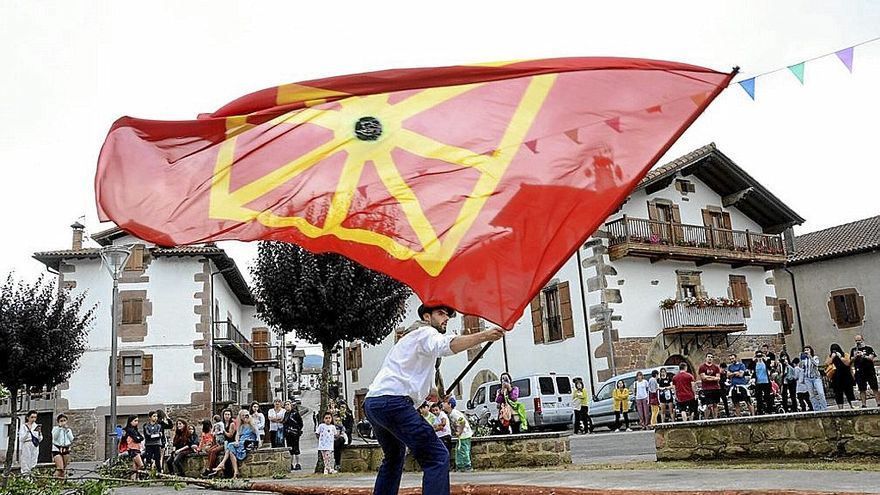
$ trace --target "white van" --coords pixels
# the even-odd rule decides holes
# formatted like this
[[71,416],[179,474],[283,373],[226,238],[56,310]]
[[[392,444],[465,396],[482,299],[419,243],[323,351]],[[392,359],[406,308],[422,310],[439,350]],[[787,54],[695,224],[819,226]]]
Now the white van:
[[[571,406],[572,392],[572,380],[570,376],[553,373],[543,373],[512,379],[512,385],[519,388],[519,400],[525,407],[530,430],[553,429],[565,429],[573,426],[573,410]],[[490,419],[497,420],[499,410],[495,401],[500,385],[500,381],[494,381],[481,384],[467,404],[467,412],[481,418],[488,413]]]

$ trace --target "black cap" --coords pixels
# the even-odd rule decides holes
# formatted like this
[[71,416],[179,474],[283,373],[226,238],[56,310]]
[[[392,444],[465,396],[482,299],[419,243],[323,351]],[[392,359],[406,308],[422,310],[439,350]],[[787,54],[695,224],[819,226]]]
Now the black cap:
[[448,317],[452,318],[456,316],[456,310],[446,305],[433,305],[429,306],[424,304],[422,304],[418,307],[417,314],[420,319],[425,313],[430,313],[438,309],[442,309],[446,310]]

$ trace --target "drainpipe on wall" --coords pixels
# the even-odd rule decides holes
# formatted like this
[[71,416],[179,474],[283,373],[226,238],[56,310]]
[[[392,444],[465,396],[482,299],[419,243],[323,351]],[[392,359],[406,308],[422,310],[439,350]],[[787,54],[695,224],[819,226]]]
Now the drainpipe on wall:
[[[588,314],[584,286],[584,280],[582,268],[581,247],[576,250],[576,256],[579,278],[579,283],[585,331],[587,351],[587,365],[589,377],[590,393],[593,394],[597,393],[593,370],[592,355],[592,348],[590,338],[590,334]],[[506,363],[506,351],[505,353],[505,365]]]
[[797,321],[799,334],[801,342],[801,350],[806,345],[803,331],[797,291],[795,278],[794,273],[790,271],[787,266],[783,268],[789,275],[791,279],[794,300],[795,310],[797,317]]

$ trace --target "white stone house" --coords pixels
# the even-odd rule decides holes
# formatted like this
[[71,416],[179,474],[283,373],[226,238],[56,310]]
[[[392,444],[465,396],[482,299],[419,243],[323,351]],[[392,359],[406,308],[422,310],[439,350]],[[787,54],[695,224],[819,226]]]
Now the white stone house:
[[[212,245],[161,248],[133,237],[116,227],[91,236],[98,245],[133,244],[132,254],[119,283],[118,373],[117,378],[119,423],[131,414],[144,415],[151,410],[166,408],[172,416],[198,422],[225,407],[237,408],[254,400],[267,404],[283,391],[280,342],[256,316],[253,297],[238,267],[222,248]],[[111,322],[110,301],[112,293],[112,281],[100,258],[99,247],[83,247],[83,225],[75,224],[71,249],[35,253],[34,257],[75,294],[86,293],[85,307],[97,306],[96,317],[88,336],[88,348],[71,378],[56,391],[53,400],[43,402],[44,431],[50,431],[56,412],[69,414],[77,439],[73,451],[75,460],[100,460],[106,458],[109,423]]]
[[[783,231],[804,220],[711,144],[651,171],[618,209],[573,257],[569,258],[522,315],[506,338],[494,344],[465,376],[454,393],[459,398],[471,398],[477,387],[507,370],[515,376],[549,372],[583,377],[591,391],[611,376],[634,369],[684,361],[693,366],[701,362],[707,352],[750,351],[765,342],[776,348],[782,344],[772,269],[785,263]],[[396,336],[392,335],[379,345],[370,347],[354,342],[345,349],[347,386],[353,402],[358,406]],[[479,351],[475,349],[443,360],[442,371],[445,383],[450,385]],[[748,300],[748,307],[692,307],[679,301],[689,297]],[[486,322],[472,316],[458,316],[449,322],[448,331],[468,333],[485,328]],[[416,318],[417,298],[407,303],[407,324]],[[669,309],[659,307],[666,298]]]

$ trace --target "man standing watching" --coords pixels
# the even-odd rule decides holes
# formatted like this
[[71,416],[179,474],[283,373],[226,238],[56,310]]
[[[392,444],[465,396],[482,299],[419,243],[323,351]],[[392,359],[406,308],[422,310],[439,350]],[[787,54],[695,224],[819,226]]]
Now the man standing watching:
[[855,345],[852,349],[850,355],[853,360],[854,372],[854,376],[859,392],[862,408],[867,408],[867,388],[870,386],[874,393],[875,402],[876,400],[880,406],[880,395],[878,395],[878,382],[874,363],[876,359],[876,354],[873,348],[865,344],[862,335],[855,335],[854,339]]
[[736,417],[741,415],[740,405],[744,402],[747,404],[751,417],[755,415],[755,411],[754,406],[750,399],[747,387],[748,381],[746,377],[747,371],[746,365],[739,360],[736,354],[730,354],[728,358],[728,368],[727,372],[730,382],[730,397],[733,404]]
[[687,371],[688,366],[686,362],[679,363],[679,373],[675,374],[672,381],[675,391],[676,400],[681,411],[683,421],[689,421],[689,416],[696,421],[698,412],[698,404],[693,390],[694,376]]
[[[366,396],[364,409],[375,436],[383,450],[384,457],[375,482],[373,495],[396,495],[399,490],[407,446],[423,470],[422,494],[427,495],[448,495],[450,491],[449,474],[449,453],[432,428],[418,413],[413,404],[419,404],[431,394],[436,359],[449,356],[480,344],[497,340],[503,336],[504,330],[497,327],[477,333],[462,336],[446,335],[447,321],[456,315],[454,309],[444,306],[421,306],[417,309],[420,320],[413,324],[388,353]],[[436,392],[441,401],[444,390]]]
[[714,362],[714,357],[712,353],[707,353],[705,362],[700,366],[698,373],[701,380],[701,388],[703,392],[705,404],[707,405],[707,416],[712,419],[718,419],[718,404],[721,399],[721,389],[720,384],[721,370]]

